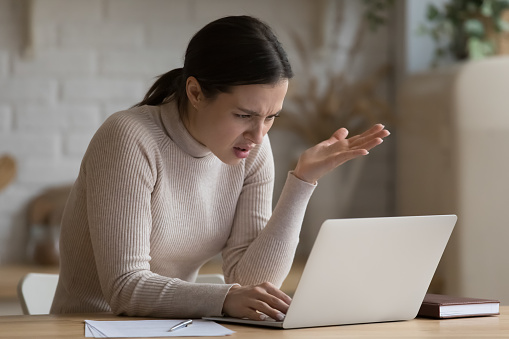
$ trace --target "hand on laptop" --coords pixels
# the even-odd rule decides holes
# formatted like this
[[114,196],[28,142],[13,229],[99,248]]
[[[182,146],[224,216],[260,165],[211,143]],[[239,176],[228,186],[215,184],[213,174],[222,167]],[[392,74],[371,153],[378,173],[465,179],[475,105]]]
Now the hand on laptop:
[[267,316],[276,320],[283,320],[291,301],[291,298],[268,281],[257,285],[245,286],[235,285],[231,288],[226,297],[223,306],[223,312],[229,316],[240,318],[246,318],[254,320],[265,320]]
[[300,179],[312,183],[316,183],[321,177],[340,165],[359,156],[367,155],[369,150],[382,143],[384,138],[391,134],[382,124],[376,124],[368,130],[361,134],[348,138],[348,130],[344,128],[338,129],[329,139],[318,144],[305,151],[300,157],[293,174]]

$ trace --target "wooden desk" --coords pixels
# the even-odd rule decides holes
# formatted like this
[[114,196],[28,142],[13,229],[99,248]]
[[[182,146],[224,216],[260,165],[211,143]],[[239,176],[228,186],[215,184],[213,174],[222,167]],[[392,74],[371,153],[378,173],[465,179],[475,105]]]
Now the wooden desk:
[[[381,338],[509,338],[509,306],[502,306],[500,316],[441,320],[422,319],[400,322],[339,326],[288,330],[266,329],[255,327],[235,325],[224,325],[237,332],[231,338],[250,339],[268,337],[276,339],[281,338]],[[0,317],[0,338],[17,338],[22,339],[27,338],[84,338],[84,320],[117,320],[140,319],[140,318],[117,317],[106,314],[79,314],[77,315],[62,315],[6,316]]]

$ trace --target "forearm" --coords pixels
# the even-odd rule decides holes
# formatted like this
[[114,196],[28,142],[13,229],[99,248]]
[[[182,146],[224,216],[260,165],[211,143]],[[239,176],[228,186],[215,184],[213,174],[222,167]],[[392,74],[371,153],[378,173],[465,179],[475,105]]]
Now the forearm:
[[242,284],[251,284],[269,281],[279,287],[286,277],[292,264],[306,208],[311,194],[316,186],[302,181],[298,179],[290,172],[276,207],[265,227],[250,244],[247,248],[239,247],[233,250],[224,266],[225,277],[228,282],[236,282]]
[[151,272],[139,272],[132,275],[118,287],[109,299],[110,306],[115,314],[131,316],[146,316],[176,318],[199,318],[203,316],[221,316],[224,299],[232,285],[220,284],[195,284],[177,279],[160,276]]

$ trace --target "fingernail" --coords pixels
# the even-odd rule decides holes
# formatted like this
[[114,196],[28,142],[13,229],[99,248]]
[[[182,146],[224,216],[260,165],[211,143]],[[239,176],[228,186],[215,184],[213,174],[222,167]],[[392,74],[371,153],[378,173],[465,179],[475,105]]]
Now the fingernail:
[[285,319],[285,315],[283,313],[279,313],[277,316],[277,320],[281,321]]

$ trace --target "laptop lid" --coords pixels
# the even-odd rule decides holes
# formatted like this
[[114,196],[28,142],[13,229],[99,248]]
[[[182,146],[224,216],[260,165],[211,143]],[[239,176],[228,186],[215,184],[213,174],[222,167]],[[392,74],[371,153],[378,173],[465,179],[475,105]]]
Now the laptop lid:
[[283,324],[283,328],[292,328],[407,320],[415,318],[457,220],[456,215],[422,216],[325,220],[316,239]]
[[283,322],[269,321],[258,321],[234,318],[206,317],[206,319],[262,326],[278,327],[287,329],[296,328],[406,320],[415,318],[434,274],[457,219],[456,215],[443,215],[441,216],[424,216],[327,220],[322,224],[308,259],[286,316]]

